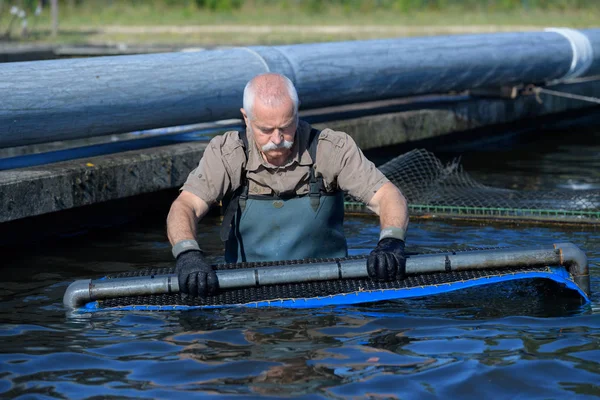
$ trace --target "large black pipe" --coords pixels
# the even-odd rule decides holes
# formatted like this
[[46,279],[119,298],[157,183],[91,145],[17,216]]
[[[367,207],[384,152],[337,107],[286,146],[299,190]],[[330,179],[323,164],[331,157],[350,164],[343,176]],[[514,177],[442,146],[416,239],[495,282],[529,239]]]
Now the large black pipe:
[[243,87],[255,75],[269,71],[285,74],[295,83],[304,109],[424,94],[528,83],[540,83],[600,73],[600,29],[582,30],[561,29],[552,31],[448,36],[223,49],[191,53],[173,53],[12,63],[0,64],[0,147],[7,147],[219,120],[239,117]]
[[[410,256],[407,260],[406,271],[409,275],[437,272],[495,268],[558,265],[567,267],[574,278],[575,283],[588,295],[590,294],[590,281],[587,257],[578,247],[571,243],[562,243],[546,247],[484,250]],[[335,262],[312,263],[226,270],[217,271],[220,289],[233,289],[253,287],[265,285],[367,277],[366,258],[343,260]],[[77,308],[91,301],[120,297],[157,294],[179,293],[177,275],[159,275],[130,278],[95,280],[80,280],[71,284],[65,293],[63,300],[66,307]]]

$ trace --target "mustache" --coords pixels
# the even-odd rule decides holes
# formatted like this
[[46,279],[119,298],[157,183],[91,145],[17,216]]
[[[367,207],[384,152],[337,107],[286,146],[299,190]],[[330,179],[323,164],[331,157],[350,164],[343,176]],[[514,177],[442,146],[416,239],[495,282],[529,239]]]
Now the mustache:
[[261,148],[263,152],[266,152],[279,149],[291,149],[294,143],[293,141],[289,141],[283,140],[280,144],[276,144],[270,141],[265,145]]

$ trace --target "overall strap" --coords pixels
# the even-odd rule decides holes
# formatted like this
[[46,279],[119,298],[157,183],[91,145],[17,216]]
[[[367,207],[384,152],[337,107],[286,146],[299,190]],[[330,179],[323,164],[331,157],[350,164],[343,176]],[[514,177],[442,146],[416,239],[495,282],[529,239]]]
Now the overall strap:
[[[233,220],[239,207],[243,210],[245,207],[248,196],[249,187],[246,175],[246,170],[243,168],[240,187],[236,189],[227,202],[226,208],[223,215],[223,219],[220,234],[220,239],[224,242],[228,240]],[[248,141],[245,129],[239,132],[240,139],[242,140],[244,152],[247,160],[248,160]]]
[[309,185],[310,191],[309,193],[311,206],[315,212],[318,210],[320,203],[320,199],[322,191],[324,191],[324,185],[322,176],[320,174],[317,178],[315,171],[316,154],[318,143],[318,137],[321,132],[316,129],[312,127],[310,134],[307,148],[311,157],[313,161],[313,165],[311,165],[310,172]]
[[[249,191],[249,186],[246,173],[247,169],[242,169],[242,175],[239,189],[240,191],[238,202],[241,212],[245,209]],[[245,129],[240,133],[246,159],[246,162],[248,162],[249,156],[249,151],[248,146],[249,148],[247,134]]]
[[[237,212],[238,208],[243,212],[245,208],[248,197],[249,187],[245,168],[242,173],[241,185],[232,195],[227,204],[224,214],[220,233],[220,237],[223,242],[228,240],[233,220]],[[324,190],[324,185],[322,176],[317,177],[315,173],[314,163],[316,162],[316,151],[318,144],[318,137],[321,132],[316,129],[312,128],[309,137],[307,148],[313,161],[310,171],[309,185],[310,189],[309,193],[311,206],[315,212],[319,209],[321,195]],[[240,139],[242,140],[246,159],[248,159],[248,141],[245,130],[240,132]]]

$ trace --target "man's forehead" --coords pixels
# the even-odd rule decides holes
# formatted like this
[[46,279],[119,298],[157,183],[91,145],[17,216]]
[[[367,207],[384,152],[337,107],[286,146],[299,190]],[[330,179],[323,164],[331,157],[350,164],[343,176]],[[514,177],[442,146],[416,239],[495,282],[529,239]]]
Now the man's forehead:
[[293,124],[296,120],[294,116],[282,118],[262,118],[258,117],[254,119],[254,125],[260,128],[279,128],[289,126]]
[[270,104],[260,101],[256,101],[253,107],[252,113],[257,119],[277,117],[284,118],[286,117],[293,118],[295,113],[294,104],[290,101],[286,102],[282,102],[278,104]]
[[254,103],[254,107],[258,107],[268,109],[277,109],[294,108],[294,104],[292,100],[288,95],[276,96],[264,96],[256,95]]

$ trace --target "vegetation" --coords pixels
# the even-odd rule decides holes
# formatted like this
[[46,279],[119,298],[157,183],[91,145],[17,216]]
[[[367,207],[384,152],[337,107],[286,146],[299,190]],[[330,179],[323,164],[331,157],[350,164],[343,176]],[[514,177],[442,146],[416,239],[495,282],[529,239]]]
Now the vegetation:
[[544,26],[594,27],[600,20],[600,1],[596,0],[59,0],[60,32],[57,38],[50,38],[51,20],[48,0],[0,0],[0,39],[101,44],[123,43],[128,44],[190,44],[215,45],[265,43],[286,43],[454,33],[537,29]]

